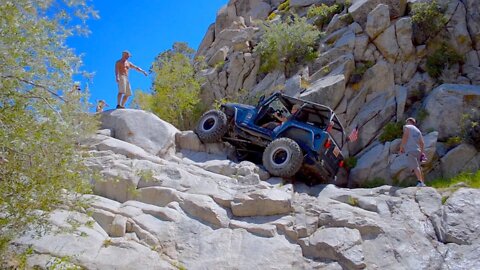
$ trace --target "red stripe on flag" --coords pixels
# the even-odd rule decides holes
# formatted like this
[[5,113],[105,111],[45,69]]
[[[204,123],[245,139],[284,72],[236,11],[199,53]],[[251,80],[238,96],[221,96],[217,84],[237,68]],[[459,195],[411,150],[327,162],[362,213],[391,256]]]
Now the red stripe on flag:
[[348,137],[347,139],[349,142],[353,142],[357,140],[358,138],[358,127],[356,127],[356,128],[352,130],[352,131]]

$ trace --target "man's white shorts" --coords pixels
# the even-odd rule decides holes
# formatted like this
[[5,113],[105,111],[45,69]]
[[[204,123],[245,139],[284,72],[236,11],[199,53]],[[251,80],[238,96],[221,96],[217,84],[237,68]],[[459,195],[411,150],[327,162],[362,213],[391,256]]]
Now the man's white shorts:
[[119,75],[118,88],[119,93],[126,94],[124,95],[130,96],[131,94],[131,89],[129,81],[127,76],[123,75],[121,75],[120,77]]

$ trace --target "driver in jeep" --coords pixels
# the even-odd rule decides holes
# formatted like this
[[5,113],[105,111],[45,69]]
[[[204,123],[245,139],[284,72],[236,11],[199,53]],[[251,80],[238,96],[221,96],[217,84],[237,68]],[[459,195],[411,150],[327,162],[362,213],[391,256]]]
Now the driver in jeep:
[[294,104],[292,107],[290,114],[291,115],[287,117],[282,114],[279,114],[277,110],[273,115],[278,121],[274,121],[263,124],[262,127],[272,130],[279,126],[280,125],[285,122],[295,114],[299,110],[301,106],[298,104]]

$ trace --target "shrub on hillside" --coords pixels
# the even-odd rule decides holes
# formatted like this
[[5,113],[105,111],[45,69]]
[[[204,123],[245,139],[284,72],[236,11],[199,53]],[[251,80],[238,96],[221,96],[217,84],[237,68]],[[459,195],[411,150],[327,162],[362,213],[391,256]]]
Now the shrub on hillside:
[[375,63],[372,61],[367,61],[363,62],[357,62],[354,70],[351,75],[350,79],[350,83],[356,83],[360,82],[363,77],[363,76],[368,69],[372,67]]
[[443,27],[444,27],[448,20],[443,13],[444,11],[437,2],[438,1],[434,0],[430,2],[424,2],[414,3],[411,10],[414,34],[414,38],[417,44],[423,44],[427,40],[437,35]]
[[456,52],[454,48],[445,43],[444,42],[441,46],[432,53],[427,56],[426,69],[428,74],[433,78],[439,78],[442,74],[445,69],[450,67],[455,64],[464,62],[464,60],[462,56]]
[[383,131],[379,138],[379,141],[383,143],[388,141],[392,141],[398,138],[401,138],[403,133],[403,123],[401,122],[389,122],[383,129]]
[[292,19],[288,18],[287,21],[279,23],[264,23],[263,28],[264,34],[261,40],[253,51],[260,55],[261,59],[261,72],[269,72],[276,69],[284,71],[285,75],[289,76],[290,74],[299,63],[306,61],[310,61],[316,58],[317,54],[315,46],[321,34],[313,25],[307,23],[305,18],[296,17]]
[[469,113],[464,115],[461,120],[461,124],[463,136],[464,141],[476,147],[476,149],[480,151],[480,114],[478,110],[476,109],[472,109]]
[[278,10],[281,11],[288,11],[290,8],[290,0],[287,0],[285,1],[279,5]]
[[331,6],[322,3],[321,5],[317,6],[312,6],[308,9],[307,14],[307,18],[311,19],[312,18],[314,19],[314,23],[320,28],[329,23],[335,14],[340,13],[343,9],[343,5],[335,4]]

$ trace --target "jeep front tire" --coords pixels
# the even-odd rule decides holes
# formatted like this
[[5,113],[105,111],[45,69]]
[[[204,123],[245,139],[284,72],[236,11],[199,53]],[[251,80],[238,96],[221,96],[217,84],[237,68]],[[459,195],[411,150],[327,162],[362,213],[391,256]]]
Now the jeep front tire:
[[203,143],[212,143],[219,142],[224,135],[227,131],[228,127],[227,122],[227,118],[224,112],[217,110],[210,110],[202,115],[195,129],[195,132]]
[[280,138],[271,142],[266,148],[263,154],[263,159],[262,157],[263,164],[267,170],[271,175],[282,177],[292,177],[297,173],[301,166],[303,162],[303,154],[301,149],[299,145],[294,140],[287,138]]

